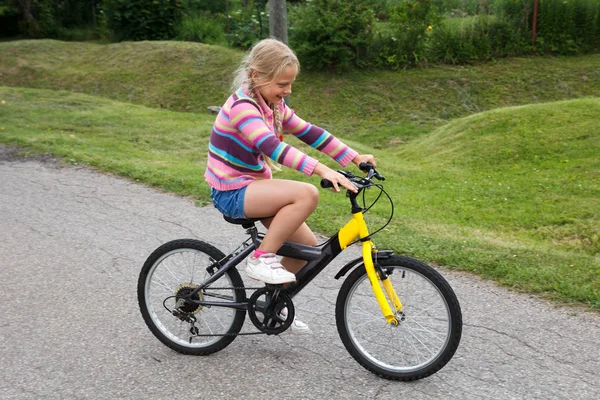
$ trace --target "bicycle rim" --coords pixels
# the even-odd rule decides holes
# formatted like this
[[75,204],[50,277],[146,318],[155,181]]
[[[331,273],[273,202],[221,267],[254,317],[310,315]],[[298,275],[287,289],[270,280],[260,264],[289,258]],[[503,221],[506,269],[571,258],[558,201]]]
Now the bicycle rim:
[[356,350],[379,374],[396,379],[404,377],[414,379],[430,374],[424,372],[432,366],[439,363],[440,358],[449,345],[452,337],[452,319],[449,307],[443,293],[431,280],[419,272],[408,268],[394,267],[393,272],[389,277],[403,304],[402,315],[398,315],[399,325],[395,327],[387,323],[375,298],[366,273],[356,280],[346,298],[345,313],[344,319],[347,332]]
[[[222,340],[224,336],[201,336],[205,335],[222,335],[230,333],[235,323],[236,310],[224,307],[188,306],[188,310],[196,319],[195,327],[199,329],[194,334],[190,333],[191,324],[176,317],[169,311],[175,309],[175,295],[188,287],[195,288],[210,276],[206,269],[215,261],[208,255],[196,249],[186,248],[181,248],[170,251],[158,258],[149,271],[146,279],[144,295],[150,319],[155,326],[166,339],[180,346],[191,349],[199,349],[211,346]],[[235,285],[228,273],[213,283],[211,287],[230,287],[226,290],[212,290],[208,288],[198,293],[198,298],[210,301],[237,301],[236,294],[233,288]]]

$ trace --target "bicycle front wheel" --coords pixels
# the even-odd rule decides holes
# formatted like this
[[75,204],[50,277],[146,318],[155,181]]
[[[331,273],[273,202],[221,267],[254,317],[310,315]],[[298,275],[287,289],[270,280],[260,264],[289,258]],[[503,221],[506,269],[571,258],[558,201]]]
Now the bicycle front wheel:
[[[138,280],[138,301],[143,318],[151,331],[161,342],[180,353],[196,355],[207,355],[223,349],[232,342],[241,329],[245,318],[246,311],[217,306],[204,306],[193,303],[181,301],[177,304],[176,297],[188,295],[215,272],[212,266],[224,257],[223,253],[211,245],[197,240],[186,239],[172,241],[161,246],[152,253],[144,264]],[[212,284],[191,297],[195,300],[230,302],[245,302],[246,298],[242,280],[237,270],[233,268]]]
[[342,341],[352,357],[368,370],[384,378],[407,381],[419,379],[432,375],[446,365],[455,353],[460,341],[462,329],[462,317],[459,303],[452,289],[442,276],[431,267],[419,261],[403,256],[392,256],[388,258],[378,260],[377,264],[386,272],[404,308],[396,316],[400,322],[398,326],[393,326],[387,323],[375,298],[364,265],[357,267],[346,279],[339,292],[336,304],[336,323]]

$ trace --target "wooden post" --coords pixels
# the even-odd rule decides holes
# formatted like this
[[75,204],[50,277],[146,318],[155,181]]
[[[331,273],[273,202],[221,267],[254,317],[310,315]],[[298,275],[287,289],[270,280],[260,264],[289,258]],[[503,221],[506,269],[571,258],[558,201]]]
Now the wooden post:
[[287,17],[286,0],[268,0],[269,18],[269,35],[287,44],[288,39],[287,34]]
[[[287,15],[286,0],[268,0],[269,18],[269,36],[275,38],[286,44],[287,44]],[[290,106],[289,95],[284,98],[285,103]]]

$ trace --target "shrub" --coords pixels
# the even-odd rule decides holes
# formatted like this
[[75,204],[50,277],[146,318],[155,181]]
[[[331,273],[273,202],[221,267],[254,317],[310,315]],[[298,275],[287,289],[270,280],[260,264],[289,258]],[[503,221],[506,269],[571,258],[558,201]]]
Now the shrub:
[[291,47],[295,50],[303,65],[309,69],[333,69],[338,71],[345,70],[353,66],[365,66],[367,62],[367,52],[373,41],[373,27],[375,20],[372,12],[366,3],[361,1],[325,0],[307,0],[306,4],[290,8],[289,19],[289,35]]
[[548,0],[540,2],[538,25],[538,37],[541,51],[562,54],[577,54],[590,51],[594,46],[594,41],[600,33],[596,29],[596,22],[600,5],[597,1],[585,0]]
[[226,21],[226,29],[228,42],[230,46],[243,49],[248,49],[256,42],[267,37],[269,33],[269,24],[266,9],[267,0],[249,0],[246,7],[242,7],[235,11],[231,12]]
[[113,34],[114,41],[131,40],[161,40],[170,39],[176,36],[175,27],[181,17],[181,13],[183,4],[182,0],[105,0],[103,5],[107,18],[107,23]]
[[[538,53],[569,54],[589,53],[600,49],[600,3],[596,0],[544,0],[539,2],[539,6],[537,26],[536,49]],[[495,12],[510,21],[512,25],[522,32],[527,31],[531,39],[533,12],[533,0],[498,0],[495,6]]]
[[208,12],[212,14],[223,14],[227,12],[227,2],[222,0],[183,0],[184,5],[184,9],[188,12],[192,14],[197,14],[205,12]]
[[20,12],[16,7],[9,4],[5,5],[0,4],[0,37],[14,36],[19,34],[19,22]]
[[199,42],[201,43],[227,45],[227,40],[224,29],[223,17],[209,14],[201,14],[196,16],[184,16],[181,21],[176,27],[177,36],[177,40]]
[[427,55],[430,61],[454,64],[461,64],[479,61],[487,61],[494,58],[523,54],[529,48],[524,33],[513,27],[510,22],[499,17],[489,16],[480,16],[460,19],[458,23],[452,20],[446,20],[432,31],[429,39]]
[[440,18],[432,0],[400,0],[395,6],[391,8],[388,18],[386,33],[380,32],[375,40],[373,48],[377,66],[395,69],[402,67],[419,63],[420,60],[425,58],[425,53],[427,32],[437,25]]

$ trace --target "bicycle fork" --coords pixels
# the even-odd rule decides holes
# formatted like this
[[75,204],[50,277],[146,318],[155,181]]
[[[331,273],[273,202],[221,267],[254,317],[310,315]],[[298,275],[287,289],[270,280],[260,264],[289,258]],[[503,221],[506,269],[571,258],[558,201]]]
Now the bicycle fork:
[[[403,306],[387,276],[379,276],[375,268],[373,261],[373,253],[377,251],[374,243],[370,240],[367,226],[362,212],[353,213],[353,219],[350,221],[340,230],[338,235],[341,248],[345,249],[358,235],[361,239],[362,245],[362,255],[367,275],[374,293],[376,299],[386,320],[390,325],[395,326],[399,324],[396,314],[402,310]],[[390,301],[395,310],[393,312],[390,306]],[[381,281],[381,286],[378,282]],[[380,287],[383,286],[384,290]]]

